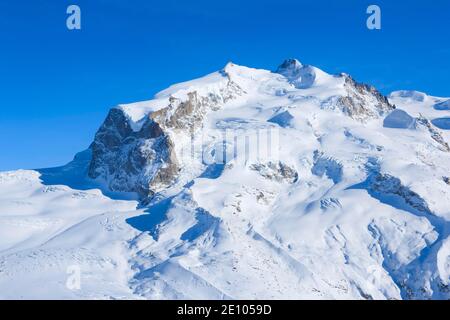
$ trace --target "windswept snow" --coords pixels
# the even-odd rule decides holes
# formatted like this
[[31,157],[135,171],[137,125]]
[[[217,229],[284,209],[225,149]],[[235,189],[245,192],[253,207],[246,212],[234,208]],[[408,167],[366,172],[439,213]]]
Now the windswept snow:
[[[76,190],[64,185],[45,185],[40,178],[41,174],[35,171],[0,172],[0,299],[67,299],[90,298],[94,299],[117,298],[130,298],[134,296],[128,286],[127,277],[129,270],[127,259],[127,249],[122,240],[135,232],[131,227],[124,222],[124,217],[138,214],[136,201],[125,201],[113,200],[103,195],[98,189],[86,190]],[[66,285],[72,270],[81,270],[81,290],[70,290]]]
[[433,125],[434,125],[439,128],[445,130],[450,130],[450,117],[445,117],[443,118],[437,118],[432,120]]
[[389,97],[390,102],[407,112],[412,116],[416,118],[424,117],[424,118],[429,120],[436,129],[441,129],[440,134],[448,143],[450,140],[450,132],[449,132],[446,118],[450,118],[450,110],[447,109],[450,99],[448,98],[429,96],[424,93],[415,91],[398,91],[392,93]]
[[415,129],[416,126],[415,119],[412,117],[406,112],[402,110],[398,109],[396,109],[387,116],[384,121],[384,127],[389,128],[410,129]]

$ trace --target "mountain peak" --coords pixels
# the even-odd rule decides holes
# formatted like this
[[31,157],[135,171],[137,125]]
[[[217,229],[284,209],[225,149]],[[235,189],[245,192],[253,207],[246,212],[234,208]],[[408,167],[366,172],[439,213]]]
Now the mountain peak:
[[[348,75],[333,76],[315,67],[289,58],[278,69],[279,73],[228,63],[221,71],[171,86],[157,94],[153,100],[124,105],[112,109],[96,134],[91,146],[64,167],[39,170],[0,173],[0,298],[57,298],[240,299],[449,299],[450,269],[450,177],[450,134],[447,118],[450,98],[426,97],[420,101],[420,94],[410,91],[391,94],[392,104],[372,86],[359,83]],[[74,293],[65,286],[66,267],[73,263],[77,264],[96,280]]]
[[292,58],[288,58],[290,59],[287,59],[278,67],[276,72],[278,73],[282,73],[288,71],[292,71],[297,70],[303,66],[301,62],[299,60]]

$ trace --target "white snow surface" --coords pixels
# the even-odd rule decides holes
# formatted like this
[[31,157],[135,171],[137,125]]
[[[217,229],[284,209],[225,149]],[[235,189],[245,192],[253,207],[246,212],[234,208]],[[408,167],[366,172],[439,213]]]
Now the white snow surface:
[[[229,64],[224,69],[199,79],[175,85],[157,94],[154,100],[118,106],[127,116],[131,126],[138,131],[144,117],[168,105],[169,98],[186,99],[188,93],[195,91],[201,96],[220,93],[230,80],[243,89],[244,94],[227,102],[219,109],[209,112],[193,142],[219,155],[223,129],[256,141],[260,132],[270,127],[279,133],[276,155],[264,152],[243,161],[232,159],[223,164],[210,165],[194,160],[181,161],[182,169],[177,183],[157,195],[148,203],[140,206],[131,195],[111,193],[84,175],[90,160],[87,152],[62,168],[0,173],[0,299],[336,299],[450,299],[450,181],[450,155],[423,126],[384,127],[384,116],[358,121],[333,108],[325,107],[332,98],[346,94],[343,77],[330,75],[314,67],[306,66],[315,77],[297,81],[295,71],[287,75]],[[450,116],[450,111],[435,106],[450,100],[412,91],[393,92],[389,97],[390,102],[414,118],[422,116],[431,121]],[[73,266],[80,269],[80,288],[68,288]],[[284,176],[283,165],[296,172],[295,178]],[[450,144],[449,132],[433,127]],[[176,150],[181,150],[187,139],[175,140]],[[268,121],[281,114],[290,115],[275,121]],[[304,65],[295,62],[295,68],[303,68],[300,74],[304,74]]]

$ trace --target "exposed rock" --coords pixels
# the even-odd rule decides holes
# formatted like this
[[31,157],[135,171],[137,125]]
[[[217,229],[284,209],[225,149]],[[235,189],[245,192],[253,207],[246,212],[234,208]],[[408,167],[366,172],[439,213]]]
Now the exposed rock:
[[372,191],[384,194],[390,194],[399,196],[410,206],[422,212],[432,214],[425,200],[417,194],[401,183],[400,179],[397,178],[388,174],[376,173],[378,174],[372,174],[368,179],[368,188]]
[[199,127],[200,127],[205,116],[208,112],[218,110],[220,106],[232,99],[245,93],[237,84],[230,80],[229,79],[228,85],[217,93],[210,93],[206,96],[201,96],[195,91],[188,93],[188,99],[184,101],[173,97],[170,98],[170,104],[166,107],[150,114],[150,118],[160,124],[161,128],[168,129],[188,130],[191,132],[195,131]]
[[357,120],[363,121],[372,118],[376,118],[385,114],[395,109],[395,106],[391,105],[386,97],[381,94],[377,89],[372,86],[356,82],[353,78],[348,75],[344,74],[345,82],[344,86],[347,92],[347,96],[339,97],[337,103],[345,114]]
[[242,89],[230,79],[227,73],[223,71],[223,75],[228,78],[228,85],[216,92],[211,92],[206,96],[201,96],[195,91],[187,93],[187,99],[183,101],[170,96],[168,106],[148,115],[139,131],[134,131],[130,125],[127,117],[121,109],[115,108],[111,110],[103,124],[98,131],[91,146],[92,152],[92,159],[88,173],[89,177],[103,181],[110,190],[124,192],[137,192],[142,200],[172,185],[176,180],[181,167],[175,151],[172,132],[191,134],[201,127],[203,119],[208,112],[217,110],[224,103],[244,93]]
[[432,139],[438,143],[441,147],[442,152],[443,151],[450,152],[450,147],[446,141],[444,139],[439,131],[434,128],[432,124],[429,120],[422,116],[421,115],[418,119],[417,117],[417,123],[423,126],[428,130],[430,134]]
[[267,179],[272,180],[279,182],[283,182],[294,183],[298,181],[298,174],[296,170],[285,164],[281,162],[273,163],[275,162],[270,162],[262,164],[260,163],[250,165],[250,169],[258,172],[262,176]]

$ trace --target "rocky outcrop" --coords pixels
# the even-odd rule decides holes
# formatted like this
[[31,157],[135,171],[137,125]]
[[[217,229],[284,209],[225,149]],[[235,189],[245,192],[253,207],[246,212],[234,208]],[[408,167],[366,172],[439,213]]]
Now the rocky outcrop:
[[269,162],[263,163],[252,164],[249,169],[256,171],[263,177],[267,179],[275,181],[280,182],[294,183],[298,181],[298,174],[296,170],[285,164],[281,162]]
[[372,86],[356,82],[350,75],[343,74],[345,81],[344,87],[348,95],[339,97],[337,103],[343,112],[354,119],[362,121],[372,118],[376,118],[385,114],[395,109],[395,106],[391,105],[386,97],[380,93],[377,89]]
[[387,195],[395,195],[400,197],[404,200],[406,204],[415,209],[423,213],[432,214],[425,200],[416,193],[406,186],[401,183],[401,180],[396,177],[387,174],[377,173],[373,173],[368,179],[368,187],[370,191]]
[[[240,87],[229,78],[227,86],[217,92],[210,92],[205,96],[201,96],[198,92],[194,91],[187,94],[188,98],[184,101],[178,98],[170,97],[168,106],[150,114],[149,117],[160,125],[164,129],[183,130],[194,131],[200,127],[205,116],[208,112],[217,110],[225,103],[245,93]],[[228,75],[224,73],[226,77]]]
[[168,106],[147,115],[142,126],[138,131],[134,131],[125,112],[119,108],[112,109],[96,134],[95,139],[90,148],[92,152],[92,158],[88,173],[89,177],[103,182],[111,191],[128,192],[136,192],[142,200],[170,186],[175,182],[182,165],[177,158],[174,143],[176,134],[192,134],[202,126],[203,120],[207,113],[218,109],[226,102],[244,93],[242,89],[230,79],[224,71],[223,76],[228,78],[227,85],[215,91],[202,96],[196,91],[188,92],[186,100],[170,96]]
[[439,131],[433,127],[432,123],[429,120],[422,116],[421,115],[418,119],[417,117],[417,123],[427,129],[431,137],[431,138],[439,144],[441,150],[446,152],[450,152],[450,147],[446,141],[444,139]]
[[179,169],[171,138],[164,132],[159,124],[149,117],[140,130],[136,132],[132,130],[124,113],[118,109],[112,109],[103,124],[98,131],[91,146],[92,152],[92,158],[88,173],[91,178],[103,181],[111,191],[136,192],[141,198],[151,195],[172,183]]
[[312,66],[306,65],[302,65],[297,59],[288,59],[279,66],[276,72],[284,76],[292,86],[298,89],[307,89],[324,82],[330,81],[330,78],[339,78],[343,79],[343,84],[344,94],[332,96],[322,102],[322,107],[326,109],[337,109],[356,120],[363,121],[385,115],[396,108],[389,103],[388,99],[372,86],[356,82],[352,77],[347,74],[342,74],[335,76],[331,76]]

